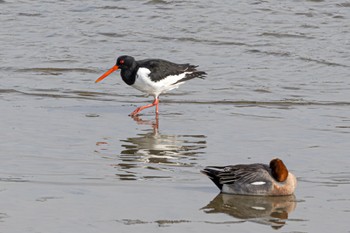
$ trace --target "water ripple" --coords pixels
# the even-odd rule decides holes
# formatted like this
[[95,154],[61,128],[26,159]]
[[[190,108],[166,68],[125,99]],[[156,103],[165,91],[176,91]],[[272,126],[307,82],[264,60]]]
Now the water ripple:
[[310,39],[314,39],[314,37],[305,35],[306,34],[299,34],[283,33],[278,33],[266,32],[259,35],[262,36],[267,36],[281,38],[293,38]]
[[250,49],[246,51],[252,53],[257,53],[261,54],[270,55],[281,57],[294,57],[300,60],[309,62],[313,62],[324,65],[330,66],[349,67],[350,67],[349,65],[342,64],[334,62],[327,61],[323,59],[316,59],[308,57],[301,56],[294,54],[290,52],[284,51],[265,51],[257,49]]
[[[75,99],[78,98],[95,100],[100,101],[109,101],[133,103],[142,103],[145,101],[134,100],[130,100],[130,94],[121,94],[104,92],[77,90],[43,89],[31,89],[31,91],[24,91],[13,89],[0,89],[0,94],[18,94],[22,95],[42,97],[51,98],[71,98]],[[201,101],[189,100],[176,100],[166,99],[161,101],[164,103],[183,104],[208,105],[223,105],[246,106],[350,106],[350,101],[315,101],[299,99],[291,99],[277,100],[265,101],[243,100],[205,100]],[[125,97],[125,99],[117,98],[118,97]],[[176,94],[180,96],[184,94],[182,94]]]
[[328,186],[332,187],[340,185],[346,185],[350,184],[350,173],[348,172],[341,172],[339,173],[327,173],[323,174],[323,176],[311,178],[301,178],[300,181],[311,183],[318,184],[322,186]]
[[20,72],[37,72],[45,74],[54,74],[66,72],[76,72],[89,73],[93,73],[95,74],[100,72],[100,71],[92,69],[84,68],[59,68],[48,67],[44,68],[28,68],[18,69],[15,71]]

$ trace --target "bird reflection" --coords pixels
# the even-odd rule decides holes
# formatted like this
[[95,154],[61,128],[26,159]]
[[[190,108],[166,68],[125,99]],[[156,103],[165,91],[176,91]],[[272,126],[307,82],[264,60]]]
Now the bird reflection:
[[255,222],[260,224],[269,225],[274,229],[278,229],[284,226],[288,218],[288,214],[295,210],[296,206],[296,200],[294,195],[286,196],[251,196],[235,195],[223,194],[221,193],[216,196],[208,205],[202,208],[205,212],[209,214],[214,213],[224,213],[231,216],[239,219],[243,219],[251,222]]
[[154,120],[144,120],[140,117],[138,116],[140,115],[133,116],[132,119],[139,125],[151,125],[154,131],[158,131],[159,125],[159,116],[157,113]]
[[[144,120],[137,116],[133,117],[133,120],[139,125],[148,125],[152,127],[145,130],[133,137],[129,137],[125,139],[121,140],[123,149],[120,154],[120,159],[121,161],[117,166],[119,170],[123,171],[123,174],[117,174],[121,180],[122,179],[172,178],[168,172],[172,170],[174,166],[179,167],[193,167],[196,163],[198,155],[202,153],[202,149],[206,148],[206,140],[204,135],[170,135],[159,133],[159,123],[158,114],[154,120]],[[136,170],[141,168],[143,176],[139,175]],[[144,170],[145,167],[148,170]]]

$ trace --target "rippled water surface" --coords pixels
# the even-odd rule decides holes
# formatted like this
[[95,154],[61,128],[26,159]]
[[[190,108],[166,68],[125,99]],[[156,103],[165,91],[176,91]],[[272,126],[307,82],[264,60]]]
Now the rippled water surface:
[[[179,232],[349,232],[350,204],[350,78],[350,1],[295,0],[289,1],[173,1],[169,0],[39,1],[22,1],[0,0],[0,102],[1,106],[0,137],[0,232]],[[205,79],[192,80],[177,89],[161,96],[160,115],[156,118],[153,110],[145,110],[137,119],[127,116],[137,106],[151,102],[150,98],[123,83],[118,73],[97,84],[93,81],[114,64],[117,56],[125,54],[140,58],[161,58],[180,63],[190,62],[209,74]],[[267,163],[274,157],[280,157],[297,177],[298,186],[294,196],[275,198],[222,195],[211,181],[199,172],[204,166],[262,162]]]

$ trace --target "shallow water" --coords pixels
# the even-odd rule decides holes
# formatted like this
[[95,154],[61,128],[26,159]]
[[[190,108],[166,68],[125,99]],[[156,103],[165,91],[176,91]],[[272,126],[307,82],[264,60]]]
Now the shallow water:
[[[0,232],[156,232],[209,232],[227,230],[239,232],[315,232],[349,232],[350,202],[349,142],[350,136],[350,23],[350,4],[346,1],[223,1],[165,1],[161,0],[101,1],[17,2],[6,0],[0,2],[0,59],[1,147],[0,184]],[[192,80],[178,89],[161,96],[160,115],[156,119],[153,110],[146,110],[136,119],[127,116],[135,107],[153,101],[141,93],[125,85],[117,73],[98,84],[93,83],[95,79],[114,64],[116,57],[124,53],[140,58],[159,58],[196,64],[209,75],[203,80]],[[261,162],[268,163],[272,157],[281,157],[298,179],[298,186],[294,196],[282,198],[258,198],[224,195],[219,195],[216,186],[199,171],[205,166]]]

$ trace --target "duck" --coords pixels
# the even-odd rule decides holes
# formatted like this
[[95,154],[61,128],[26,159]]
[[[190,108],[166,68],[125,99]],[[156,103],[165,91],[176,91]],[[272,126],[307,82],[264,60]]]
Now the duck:
[[248,164],[242,164],[223,166],[206,166],[201,172],[209,177],[220,190],[221,192],[226,194],[247,195],[274,196],[279,196],[292,195],[296,189],[297,181],[295,175],[289,172],[282,160],[278,158],[275,158],[270,161],[269,165],[260,163]]

